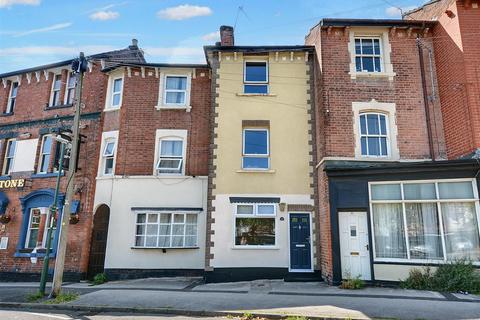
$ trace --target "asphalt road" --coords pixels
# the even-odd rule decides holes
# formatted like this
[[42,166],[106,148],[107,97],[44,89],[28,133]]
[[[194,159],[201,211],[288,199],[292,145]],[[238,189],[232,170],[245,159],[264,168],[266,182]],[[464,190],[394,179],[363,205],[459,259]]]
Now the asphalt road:
[[33,311],[17,310],[0,310],[0,319],[5,320],[110,320],[114,319],[123,320],[161,320],[159,319],[178,320],[226,320],[226,318],[200,318],[168,315],[164,316],[158,315],[126,314],[114,313],[98,313],[98,314],[83,312],[61,312],[59,311],[53,312]]

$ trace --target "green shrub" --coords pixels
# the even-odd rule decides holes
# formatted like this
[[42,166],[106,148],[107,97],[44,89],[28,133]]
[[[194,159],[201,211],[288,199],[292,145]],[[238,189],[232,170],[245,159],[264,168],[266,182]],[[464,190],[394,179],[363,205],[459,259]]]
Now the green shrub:
[[418,269],[411,270],[408,278],[400,284],[403,288],[425,290],[430,290],[444,292],[465,292],[477,294],[480,294],[480,275],[470,261],[460,260],[448,264],[440,265],[435,272],[431,272],[430,268],[425,268],[423,272]]
[[44,297],[45,296],[41,293],[39,292],[35,292],[37,293],[29,294],[26,297],[26,301],[29,302],[36,302]]
[[358,276],[354,278],[349,278],[342,280],[342,282],[340,286],[340,288],[345,289],[353,289],[351,290],[359,289],[363,288],[365,285],[364,281],[360,279],[360,276]]
[[67,293],[62,293],[57,296],[54,299],[50,300],[44,302],[47,304],[57,304],[66,303],[75,300],[79,297],[79,294],[74,292],[65,292]]
[[92,282],[93,285],[99,285],[104,283],[108,281],[107,275],[104,273],[100,273],[96,275],[95,275]]

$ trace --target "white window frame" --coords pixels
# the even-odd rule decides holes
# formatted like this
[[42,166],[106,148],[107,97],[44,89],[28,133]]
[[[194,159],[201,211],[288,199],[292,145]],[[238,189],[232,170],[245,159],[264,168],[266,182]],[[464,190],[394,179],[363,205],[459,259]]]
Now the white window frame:
[[[134,231],[133,248],[152,249],[199,249],[199,212],[195,211],[186,211],[164,210],[134,210]],[[170,246],[159,246],[159,240],[160,236],[168,236],[166,235],[160,235],[160,227],[162,224],[160,218],[161,214],[171,214],[170,229],[170,234],[168,235],[170,238]],[[196,222],[196,234],[195,245],[191,246],[186,246],[185,241],[186,237],[192,235],[186,235],[187,225],[187,215],[194,215],[197,217]],[[156,237],[156,246],[146,246],[146,226],[149,224],[154,224],[158,225],[158,229]],[[173,225],[184,225],[183,242],[183,246],[172,246],[173,232]],[[136,244],[137,230],[138,225],[145,225],[144,245],[140,246]],[[148,223],[148,214],[153,214],[158,215],[157,223]],[[183,223],[174,223],[174,215],[184,215]],[[145,214],[145,223],[138,223],[138,214]]]
[[[70,87],[70,80],[72,77],[72,75],[76,77],[77,79],[76,74],[72,73],[74,72],[69,72],[67,78],[67,79],[64,98],[64,104],[66,105],[73,104],[75,99],[76,84],[76,80],[75,82],[72,87],[71,85]],[[72,92],[72,101],[73,102],[69,103],[69,95],[71,90]]]
[[[125,82],[124,79],[124,69],[120,68],[110,73],[108,81],[107,92],[105,102],[105,106],[104,111],[111,111],[118,110],[121,108],[123,101],[123,90]],[[114,90],[114,84],[115,80],[118,80],[121,79],[122,83],[120,90],[120,91],[116,92],[112,91]],[[114,94],[120,94],[120,98],[119,103],[118,105],[113,105],[113,102]]]
[[[467,178],[465,179],[444,179],[422,180],[409,180],[372,182],[368,182],[371,232],[372,250],[374,262],[395,262],[411,264],[444,264],[452,261],[447,259],[441,204],[443,203],[464,202],[474,203],[477,219],[477,227],[480,233],[480,208],[478,191],[475,179]],[[410,259],[410,252],[407,226],[406,219],[406,214],[405,203],[432,203],[436,204],[442,247],[443,260],[423,259]],[[373,216],[373,203],[393,204],[396,203],[402,204],[402,214],[404,226],[405,238],[405,247],[407,254],[407,258],[382,258],[376,257],[375,234]],[[473,199],[440,199],[438,185],[440,182],[471,182],[473,191]],[[418,183],[434,183],[436,199],[428,200],[404,200],[404,190],[403,186],[409,184],[416,184]],[[372,193],[371,189],[372,185],[384,185],[387,184],[400,184],[401,196],[402,200],[372,200]],[[480,265],[480,261],[473,261],[473,265]]]
[[[267,59],[261,60],[248,60],[248,59],[244,61],[243,78],[243,90],[244,94],[250,94],[254,95],[258,93],[255,93],[245,93],[245,85],[260,86],[265,86],[266,84],[267,89],[267,93],[259,93],[257,94],[260,95],[269,94],[270,90],[269,79],[269,62]],[[247,63],[265,63],[266,69],[266,80],[264,81],[247,81],[246,79]]]
[[[187,130],[169,129],[157,129],[156,133],[155,146],[155,154],[153,170],[153,175],[166,177],[171,176],[185,176],[186,165],[187,159],[187,140],[188,134]],[[158,166],[160,162],[161,142],[162,140],[169,141],[182,141],[182,155],[181,168],[180,173],[159,173]],[[176,156],[171,158],[178,159]],[[167,157],[164,158],[167,159]]]
[[[246,127],[242,129],[242,158],[241,162],[242,170],[251,171],[266,171],[270,170],[270,129],[268,128],[250,128]],[[247,131],[266,131],[267,133],[267,153],[265,154],[249,154],[245,153],[245,132]],[[267,158],[268,162],[268,164],[267,168],[245,168],[244,165],[244,158]]]
[[[62,75],[61,73],[57,73],[53,75],[52,82],[51,93],[50,98],[50,102],[49,106],[52,107],[58,106],[61,105],[61,97],[60,97],[62,85]],[[55,89],[56,78],[59,77],[60,77],[60,85],[58,89]],[[58,102],[57,104],[54,104],[54,99],[56,95],[57,92],[57,96]]]
[[[13,112],[15,108],[18,93],[18,89],[20,85],[19,82],[15,81],[12,81],[10,85],[9,97],[8,98],[7,105],[6,109],[5,114],[9,114]],[[12,95],[13,93],[14,86],[16,83],[16,91],[14,96]],[[12,104],[12,99],[13,101],[13,107]]]
[[[182,75],[166,74],[164,80],[165,78],[164,84],[163,105],[168,106],[179,106],[183,107],[187,105],[188,85],[188,76],[186,75]],[[173,89],[167,89],[167,81],[169,77],[184,78],[185,78],[186,82],[186,86],[185,90]],[[179,92],[184,93],[184,103],[168,103],[167,100],[167,93],[170,92]]]
[[[41,144],[39,158],[37,173],[40,174],[44,174],[48,173],[50,165],[49,166],[52,154],[52,148],[54,141],[53,137],[50,135],[43,135],[41,139]],[[51,140],[52,138],[52,144],[50,149],[48,152],[48,153],[44,153],[43,147],[44,147],[45,140],[47,139],[48,136]],[[47,169],[46,171],[42,171],[42,169],[44,158],[43,160],[44,155],[46,155],[48,154],[48,164]]]
[[[115,155],[117,147],[117,142],[115,138],[107,138],[104,143],[102,154],[102,175],[105,176],[110,176],[114,175],[115,171]],[[108,173],[106,172],[107,166],[107,161],[109,160],[112,159],[112,173]],[[110,143],[114,143],[113,149],[111,153],[107,153],[107,147]]]
[[[372,53],[374,54],[364,54],[363,52],[359,54],[358,54],[355,49],[355,61],[354,61],[356,69],[356,72],[363,73],[382,73],[384,69],[383,47],[382,38],[381,36],[355,36],[353,41],[360,40],[361,44],[364,40],[372,40],[372,46],[373,46],[372,50],[374,50],[374,40],[378,40],[379,41],[379,45],[380,53],[378,54]],[[369,71],[363,70],[363,60],[364,56],[366,58],[379,58],[380,60],[380,71]],[[356,58],[360,57],[362,61],[361,71],[357,71]],[[373,62],[374,70],[375,68],[375,63]],[[361,45],[361,50],[363,50],[362,44]]]
[[[278,245],[278,234],[277,211],[278,203],[234,203],[233,227],[232,238],[233,248],[240,249],[276,249]],[[274,219],[275,245],[236,245],[236,218],[243,218],[270,219]],[[273,206],[274,210],[274,214],[258,214],[258,206],[262,205],[269,205]],[[246,206],[248,205],[253,207],[253,214],[238,214],[238,206]]]
[[[6,142],[4,159],[2,171],[3,175],[8,175],[12,172],[11,171],[13,168],[15,160],[17,148],[17,140],[15,139],[7,139]],[[8,157],[8,153],[10,145],[11,144],[9,143],[14,141],[15,142],[15,146],[14,153],[12,157]],[[7,159],[8,159],[10,158],[12,159],[10,163],[11,163],[10,167],[8,171],[8,173],[6,169]]]
[[380,121],[379,117],[380,115],[385,117],[386,134],[362,134],[361,129],[361,125],[359,125],[359,130],[358,134],[360,138],[360,148],[361,146],[361,138],[365,136],[367,143],[367,154],[368,152],[368,138],[377,138],[380,142],[380,138],[386,138],[386,155],[381,155],[382,147],[379,141],[380,155],[372,155],[368,154],[366,155],[362,154],[362,157],[379,158],[390,158],[390,148],[389,125],[389,119],[388,114],[382,112],[374,111],[363,111],[359,113],[359,123],[361,123],[360,118],[362,115],[366,115],[366,129],[368,132],[368,128],[367,115],[376,115],[378,120],[379,128],[380,131]]
[[[157,105],[154,107],[158,110],[184,110],[190,112],[192,107],[191,106],[191,94],[192,80],[192,76],[195,72],[195,69],[169,68],[162,71],[160,75],[158,98]],[[183,104],[166,104],[166,81],[167,77],[187,77],[185,103]]]
[[[98,166],[97,177],[102,177],[107,178],[111,177],[115,175],[116,158],[118,147],[119,140],[118,136],[120,131],[109,131],[102,133],[102,140],[99,152],[99,157]],[[104,152],[108,141],[114,141],[115,145],[113,159],[113,170],[111,174],[105,174],[105,168],[106,160],[104,156]]]
[[[32,228],[31,227],[33,214],[33,210],[39,210],[40,212],[40,216],[39,227],[35,229],[39,231],[38,232],[37,236],[40,235],[41,230],[40,229],[41,223],[41,219],[42,215],[46,215],[42,239],[41,248],[45,248],[46,244],[46,240],[48,236],[48,232],[49,226],[47,226],[47,223],[50,217],[51,212],[50,212],[49,208],[45,207],[33,207],[35,208],[30,208],[29,217],[29,219],[25,241],[23,247],[26,249],[33,249],[28,247],[29,239],[30,241],[31,232]],[[52,234],[53,237],[55,235],[56,225],[55,227]],[[50,226],[54,223],[53,218],[50,222]],[[51,244],[53,248],[53,243],[51,243]]]

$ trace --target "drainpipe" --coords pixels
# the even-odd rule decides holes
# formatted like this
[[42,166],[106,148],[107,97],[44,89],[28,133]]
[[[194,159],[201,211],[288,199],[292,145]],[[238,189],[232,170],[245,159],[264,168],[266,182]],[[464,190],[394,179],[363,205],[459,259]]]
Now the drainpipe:
[[427,128],[428,140],[430,156],[433,162],[435,162],[434,146],[433,143],[431,123],[429,106],[428,95],[425,73],[425,68],[422,45],[419,38],[416,39],[419,57],[420,69],[422,85],[424,105],[425,111]]

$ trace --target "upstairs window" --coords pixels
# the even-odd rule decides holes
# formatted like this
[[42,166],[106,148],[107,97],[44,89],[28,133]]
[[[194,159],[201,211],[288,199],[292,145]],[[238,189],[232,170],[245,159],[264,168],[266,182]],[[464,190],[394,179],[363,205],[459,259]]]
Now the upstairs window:
[[3,170],[3,175],[9,175],[13,167],[16,149],[16,140],[11,139],[13,140],[8,140],[6,145],[4,161]]
[[375,37],[371,38],[361,37],[360,38],[356,37],[355,40],[355,56],[356,72],[382,72],[381,63],[382,65],[381,41],[380,38]]
[[269,133],[268,129],[243,129],[243,147],[242,164],[242,168],[246,170],[265,170],[269,169]]
[[362,156],[377,157],[385,157],[389,156],[388,129],[387,127],[388,121],[386,114],[376,113],[362,113],[360,116],[360,132],[361,152]]
[[15,107],[17,94],[18,90],[19,83],[17,82],[12,82],[11,84],[10,93],[7,106],[5,113],[8,114],[12,113],[13,112]]
[[106,175],[112,175],[114,172],[114,164],[115,152],[116,142],[114,139],[110,139],[105,141],[105,144],[102,156],[103,158],[103,174]]
[[48,135],[43,137],[42,142],[40,157],[40,161],[38,169],[38,173],[47,173],[49,168],[50,160],[51,156],[52,144],[53,140],[51,136]]
[[253,61],[246,61],[244,69],[244,93],[249,94],[268,94],[268,65],[266,61],[255,62]]
[[185,106],[187,99],[187,76],[165,76],[164,104],[167,105],[172,105]]
[[114,108],[119,108],[121,103],[122,91],[123,78],[118,78],[113,80],[112,90],[111,101],[111,107]]
[[58,106],[60,103],[60,94],[62,82],[62,75],[60,74],[58,74],[54,76],[54,78],[52,87],[51,100],[51,106]]
[[183,170],[184,157],[183,150],[183,140],[174,138],[165,138],[160,140],[160,147],[159,158],[156,169],[159,174],[181,174]]
[[75,96],[76,78],[76,74],[74,73],[70,73],[67,83],[65,97],[65,104],[69,105],[72,104],[73,104]]

